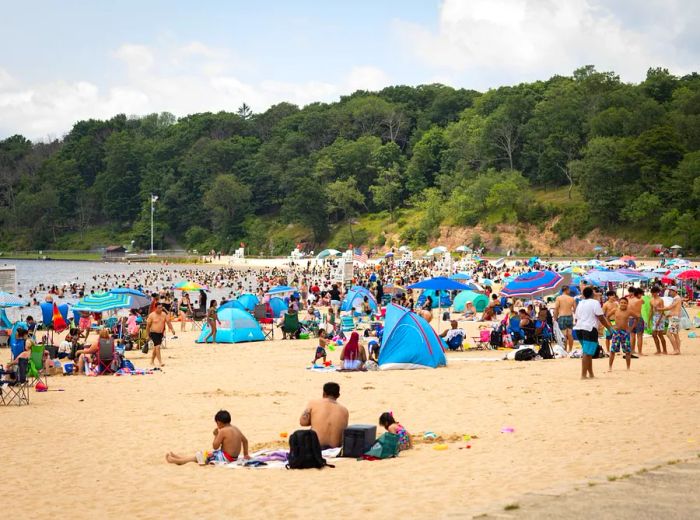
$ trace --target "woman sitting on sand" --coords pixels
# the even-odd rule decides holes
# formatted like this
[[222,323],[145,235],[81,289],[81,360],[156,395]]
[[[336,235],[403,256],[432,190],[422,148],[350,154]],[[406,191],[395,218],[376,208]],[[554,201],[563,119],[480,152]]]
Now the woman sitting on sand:
[[472,302],[467,302],[463,316],[466,321],[476,321],[476,310]]
[[353,331],[349,340],[343,348],[340,355],[341,365],[342,370],[349,371],[359,371],[364,369],[364,364],[367,360],[367,356],[364,347],[359,342],[359,334],[355,331]]

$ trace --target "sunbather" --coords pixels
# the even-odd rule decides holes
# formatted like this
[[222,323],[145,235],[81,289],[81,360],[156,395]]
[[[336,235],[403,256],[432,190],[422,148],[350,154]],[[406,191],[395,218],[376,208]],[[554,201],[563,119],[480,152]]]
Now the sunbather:
[[166,453],[166,460],[170,463],[181,465],[191,462],[196,462],[202,465],[213,463],[227,463],[234,462],[239,456],[242,449],[244,459],[250,459],[248,448],[248,440],[238,428],[231,424],[231,416],[229,412],[225,410],[221,410],[216,414],[214,419],[217,427],[213,431],[214,439],[212,445],[213,451],[197,451],[194,456],[189,456],[177,455],[172,452]]

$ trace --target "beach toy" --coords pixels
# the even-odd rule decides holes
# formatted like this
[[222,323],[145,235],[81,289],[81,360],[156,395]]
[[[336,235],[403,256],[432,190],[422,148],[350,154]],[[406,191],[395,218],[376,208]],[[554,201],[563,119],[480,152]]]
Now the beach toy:
[[299,339],[309,339],[310,337],[309,333],[303,333],[299,334]]
[[324,366],[328,367],[332,365],[332,362],[330,361],[326,361],[324,364]]
[[329,343],[328,348],[331,352],[334,352],[335,350],[335,345],[334,345],[331,343]]
[[280,435],[281,438],[287,438],[288,436],[288,432],[281,432]]
[[697,337],[697,336],[695,332],[689,332],[688,337],[692,339]]
[[471,449],[471,445],[469,444],[467,444],[466,447],[467,449]]
[[466,442],[470,441],[472,437],[470,436],[472,435],[464,435],[463,438],[464,441]]
[[512,427],[505,427],[500,430],[501,433],[514,433],[515,431],[516,430]]
[[448,445],[446,444],[437,444],[433,446],[433,449],[440,451],[443,451],[448,449]]
[[42,382],[38,382],[35,387],[35,390],[38,392],[44,392],[48,391],[48,387]]
[[437,439],[437,435],[433,432],[431,431],[427,431],[429,432],[425,432],[423,436],[423,439],[427,441],[431,441]]
[[339,339],[336,342],[336,343],[338,346],[342,346],[343,345],[343,341]]

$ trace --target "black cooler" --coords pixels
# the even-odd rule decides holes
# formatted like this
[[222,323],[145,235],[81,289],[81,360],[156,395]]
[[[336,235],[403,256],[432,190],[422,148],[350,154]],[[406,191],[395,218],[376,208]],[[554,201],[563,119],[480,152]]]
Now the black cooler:
[[359,458],[372,447],[376,439],[376,425],[367,425],[360,424],[348,426],[344,431],[342,450],[342,457]]

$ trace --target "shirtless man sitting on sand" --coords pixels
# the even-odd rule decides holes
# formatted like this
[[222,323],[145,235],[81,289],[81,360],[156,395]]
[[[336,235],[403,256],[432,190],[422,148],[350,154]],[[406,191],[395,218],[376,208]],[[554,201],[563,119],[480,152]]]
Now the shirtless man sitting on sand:
[[573,317],[576,307],[575,299],[569,295],[569,286],[562,287],[562,294],[555,299],[555,305],[553,317],[557,322],[560,329],[566,340],[566,351],[571,352],[574,344],[573,333],[573,328],[574,322]]
[[309,426],[318,436],[321,449],[336,448],[342,445],[343,434],[348,424],[349,414],[347,408],[337,402],[340,394],[338,383],[329,382],[324,385],[322,398],[310,401],[300,418],[300,425],[304,427]]
[[191,462],[196,462],[202,465],[213,463],[227,463],[234,462],[239,456],[242,450],[245,459],[250,459],[248,448],[248,440],[237,427],[231,424],[231,416],[229,412],[225,410],[220,410],[214,417],[217,428],[213,430],[214,439],[212,445],[213,451],[199,451],[193,456],[187,456],[177,455],[172,452],[166,453],[166,460],[170,463],[181,465]]

